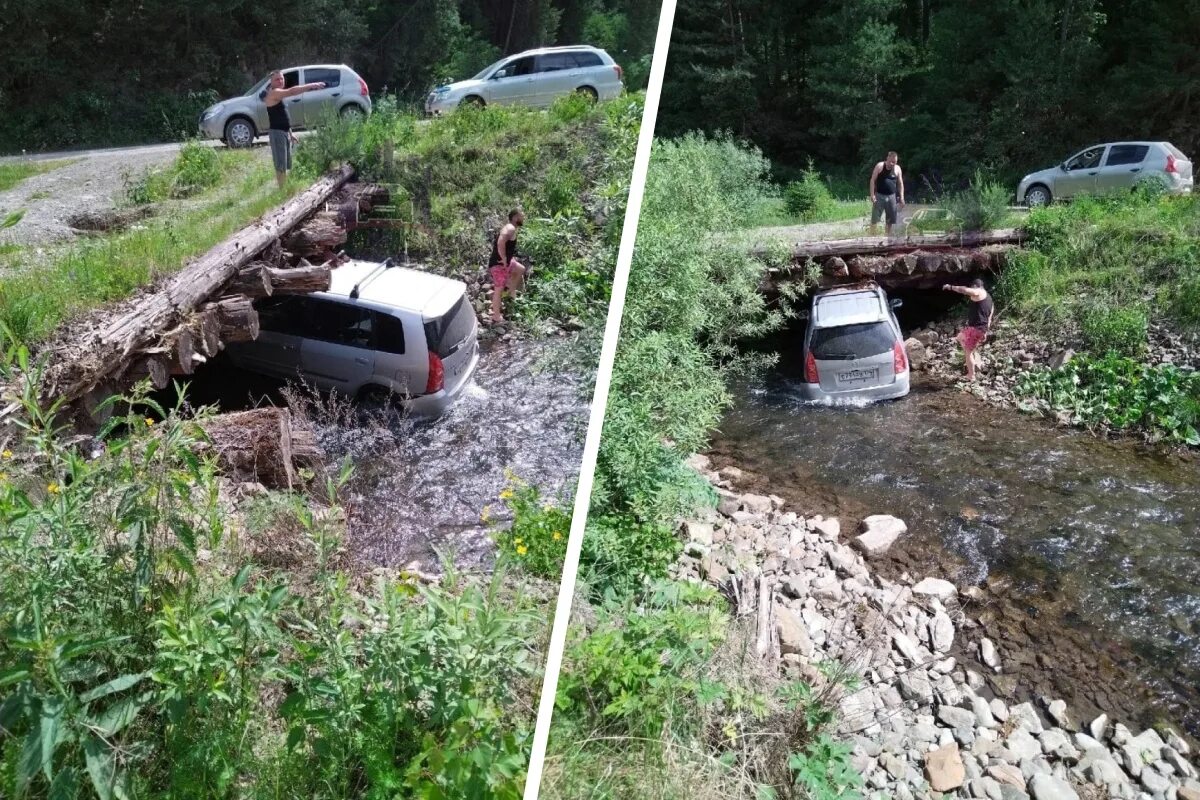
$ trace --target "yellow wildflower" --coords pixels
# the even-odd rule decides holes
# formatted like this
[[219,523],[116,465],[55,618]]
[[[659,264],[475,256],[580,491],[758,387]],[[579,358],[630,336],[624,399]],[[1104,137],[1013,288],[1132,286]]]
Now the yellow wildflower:
[[145,417],[145,423],[147,427],[152,427],[155,423],[155,421],[151,418],[147,417],[146,419]]
[[483,508],[481,515],[481,520],[485,523],[490,521],[491,515],[491,509],[489,504]]
[[5,482],[8,478],[7,473],[3,472],[0,472],[0,482]]
[[518,555],[525,555],[529,549],[524,545],[520,545],[516,547],[516,551]]
[[558,541],[562,539],[562,533],[558,531],[554,531],[552,535],[553,539],[556,541]]
[[52,481],[47,487],[47,492],[53,495],[60,493],[60,488],[58,484]]
[[13,454],[11,450],[5,448],[1,454],[4,459],[9,459],[13,458]]
[[507,488],[500,492],[500,498],[505,500],[510,499],[514,496],[513,490]]

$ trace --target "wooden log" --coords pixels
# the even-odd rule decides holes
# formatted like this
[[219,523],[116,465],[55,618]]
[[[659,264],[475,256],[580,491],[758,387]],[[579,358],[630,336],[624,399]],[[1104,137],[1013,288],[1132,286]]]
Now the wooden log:
[[198,351],[206,357],[212,357],[218,354],[222,348],[220,332],[220,321],[215,308],[198,312],[192,324],[193,335],[196,342]]
[[149,378],[154,389],[163,389],[169,384],[171,372],[170,359],[164,354],[147,354],[133,362],[123,377],[134,382]]
[[918,259],[915,253],[905,253],[894,257],[891,259],[889,272],[910,275],[916,271],[918,266]]
[[172,338],[173,359],[172,368],[172,374],[191,375],[197,363],[194,358],[196,354],[193,344],[193,339],[191,331],[185,328],[175,333]]
[[240,294],[255,298],[271,296],[273,292],[273,287],[269,271],[272,267],[269,263],[257,261],[237,271],[237,275],[225,286],[223,291],[228,294]]
[[218,322],[219,338],[225,342],[251,341],[257,338],[259,331],[259,317],[249,297],[241,296],[231,296],[207,305],[202,310],[215,313]]
[[233,479],[241,481],[256,481],[271,489],[290,489],[296,484],[296,475],[292,459],[291,445],[292,439],[290,415],[286,408],[263,407],[244,411],[216,415],[201,423],[217,456],[218,466]]
[[[1020,244],[1026,239],[1023,229],[1018,228],[979,232],[938,234],[919,234],[903,237],[861,237],[850,239],[813,242],[796,242],[791,247],[792,258],[796,260],[834,256],[875,255],[899,251],[934,248],[973,247],[995,244]],[[767,255],[770,247],[758,246],[753,249],[753,253],[760,256]]]
[[846,262],[841,258],[837,256],[833,256],[826,260],[824,264],[824,273],[831,276],[838,277],[849,277],[849,271]]
[[[47,353],[49,363],[39,387],[41,399],[61,398],[68,401],[78,399],[124,362],[160,339],[163,332],[178,324],[213,294],[261,251],[300,222],[352,177],[353,169],[347,165],[325,176],[303,192],[232,236],[187,266],[161,289],[129,304],[126,311],[90,335],[72,338]],[[253,334],[257,335],[256,315]]]
[[331,285],[331,269],[329,263],[314,265],[302,260],[302,265],[290,268],[267,268],[268,279],[277,294],[304,294],[320,291],[327,291]]
[[347,239],[346,227],[337,212],[323,211],[312,216],[283,238],[283,247],[290,252],[303,256],[321,254],[343,245]]

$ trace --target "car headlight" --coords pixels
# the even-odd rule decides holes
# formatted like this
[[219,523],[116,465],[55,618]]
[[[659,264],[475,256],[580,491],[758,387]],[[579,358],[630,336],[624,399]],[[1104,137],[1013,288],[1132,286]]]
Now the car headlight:
[[204,112],[202,116],[202,121],[210,119],[220,113],[223,109],[223,104],[217,104]]

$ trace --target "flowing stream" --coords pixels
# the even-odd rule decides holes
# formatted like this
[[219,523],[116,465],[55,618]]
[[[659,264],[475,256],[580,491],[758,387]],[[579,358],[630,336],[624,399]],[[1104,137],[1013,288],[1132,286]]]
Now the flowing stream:
[[919,384],[907,399],[858,408],[822,408],[804,404],[796,391],[798,376],[786,367],[736,388],[737,405],[727,414],[711,450],[716,461],[752,471],[758,486],[798,503],[797,510],[838,515],[845,530],[870,513],[893,514],[907,521],[910,531],[880,568],[920,578],[930,574],[987,589],[976,611],[1006,658],[1007,689],[1026,695],[1055,692],[1084,713],[1107,712],[1149,720],[1160,714],[1183,722],[1195,736],[1200,727],[1200,467],[1193,460],[1131,444],[1102,441],[1083,433],[1055,429],[1023,414],[990,408],[961,392]]

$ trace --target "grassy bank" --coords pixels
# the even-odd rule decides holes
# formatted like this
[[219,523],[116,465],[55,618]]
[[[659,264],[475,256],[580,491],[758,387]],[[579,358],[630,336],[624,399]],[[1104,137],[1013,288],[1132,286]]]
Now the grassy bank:
[[[153,173],[130,186],[130,202],[152,202],[189,195],[194,201],[148,219],[135,228],[53,247],[29,265],[11,258],[12,270],[0,284],[0,321],[19,340],[32,344],[42,341],[63,322],[109,303],[127,298],[136,291],[182,268],[186,261],[206,251],[300,189],[297,181],[281,194],[274,186],[270,164],[257,153],[215,151],[195,145],[184,148],[173,167]],[[200,149],[212,155],[197,158]]]
[[[679,552],[678,519],[716,500],[709,485],[683,461],[702,447],[731,400],[725,386],[733,376],[767,363],[737,354],[735,341],[777,328],[783,316],[767,309],[756,288],[766,262],[752,257],[736,235],[770,194],[763,157],[728,140],[693,137],[655,143],[647,182],[580,567],[581,584],[560,684],[543,796],[615,798],[795,797],[808,790],[819,770],[799,768],[831,744],[820,736],[831,717],[808,686],[764,674],[759,659],[749,656],[749,636],[714,590],[669,580],[668,573]],[[729,234],[712,239],[694,235],[705,229]]]
[[[311,177],[339,160],[355,163],[364,177],[393,185],[398,216],[408,226],[389,235],[363,235],[391,255],[407,251],[429,268],[477,285],[486,281],[485,268],[493,239],[512,208],[523,207],[528,218],[519,238],[519,256],[532,268],[528,291],[517,300],[510,316],[530,326],[549,321],[581,320],[586,326],[602,321],[609,298],[643,104],[640,94],[594,105],[581,96],[565,97],[545,112],[521,108],[468,108],[421,125],[391,104],[380,103],[365,124],[336,121],[304,140],[297,155],[299,168]],[[387,149],[395,149],[392,158],[382,156]]]
[[0,192],[7,191],[13,188],[28,178],[64,167],[75,162],[72,160],[65,159],[49,161],[34,161],[0,164]]

